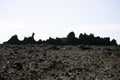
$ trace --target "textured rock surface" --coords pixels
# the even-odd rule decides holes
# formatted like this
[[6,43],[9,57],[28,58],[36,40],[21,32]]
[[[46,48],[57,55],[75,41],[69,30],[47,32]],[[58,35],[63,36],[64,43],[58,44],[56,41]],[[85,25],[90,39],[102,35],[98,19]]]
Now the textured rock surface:
[[56,46],[44,44],[36,45],[31,44],[33,45],[27,44],[29,45],[0,45],[0,80],[120,80],[120,47],[118,46],[109,46],[111,47],[105,46],[80,46],[82,45],[76,46],[69,46],[71,45],[65,46]]

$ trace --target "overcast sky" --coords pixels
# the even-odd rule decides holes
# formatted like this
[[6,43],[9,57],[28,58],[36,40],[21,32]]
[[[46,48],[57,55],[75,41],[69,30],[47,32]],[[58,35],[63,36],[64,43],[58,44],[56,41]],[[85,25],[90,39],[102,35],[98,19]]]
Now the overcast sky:
[[55,38],[56,37],[66,37],[67,35],[70,31],[74,31],[76,33],[76,37],[78,37],[80,33],[85,33],[89,34],[94,32],[95,36],[108,37],[106,36],[111,37],[111,39],[115,38],[118,42],[120,45],[120,0],[0,0],[0,43],[1,43],[8,40],[12,35],[17,34],[19,39],[22,40],[24,37],[25,36],[27,37],[32,35],[32,32],[36,32],[35,37],[36,40],[40,39],[44,39],[43,40],[48,38],[51,37]]

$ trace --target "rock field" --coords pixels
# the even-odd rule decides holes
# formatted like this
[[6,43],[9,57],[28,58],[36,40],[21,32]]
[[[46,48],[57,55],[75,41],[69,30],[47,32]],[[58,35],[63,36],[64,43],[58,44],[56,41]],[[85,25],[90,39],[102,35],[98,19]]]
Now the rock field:
[[34,45],[36,44],[20,45],[7,45],[9,44],[2,45],[1,43],[0,48],[0,80],[120,80],[120,46],[92,46],[74,45],[76,46],[68,45],[59,45],[59,46],[44,44]]

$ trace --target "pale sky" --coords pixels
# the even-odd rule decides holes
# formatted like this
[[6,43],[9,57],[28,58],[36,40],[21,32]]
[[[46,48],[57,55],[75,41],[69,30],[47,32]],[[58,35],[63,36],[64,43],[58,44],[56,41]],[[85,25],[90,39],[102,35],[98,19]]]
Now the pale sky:
[[19,39],[22,41],[25,35],[27,37],[32,35],[32,32],[36,33],[35,34],[35,38],[36,40],[40,39],[44,40],[49,38],[50,37],[54,37],[52,38],[59,37],[66,37],[69,32],[74,31],[76,35],[76,37],[78,37],[80,33],[85,33],[89,34],[92,33],[96,36],[107,37],[111,37],[111,39],[115,38],[120,45],[120,0],[0,0],[0,43],[1,43],[8,40],[9,38],[15,34],[17,34]]

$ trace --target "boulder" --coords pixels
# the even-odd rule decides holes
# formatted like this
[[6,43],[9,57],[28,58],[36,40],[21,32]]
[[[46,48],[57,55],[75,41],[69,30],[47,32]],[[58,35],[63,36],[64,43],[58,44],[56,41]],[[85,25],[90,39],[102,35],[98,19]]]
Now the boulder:
[[4,43],[13,44],[20,44],[20,40],[19,40],[17,35],[13,35],[7,42]]

